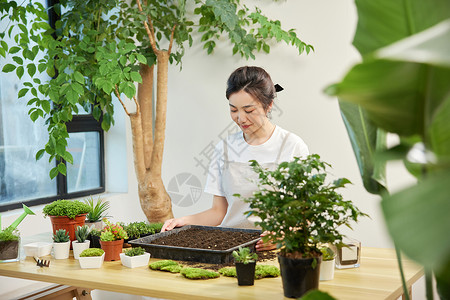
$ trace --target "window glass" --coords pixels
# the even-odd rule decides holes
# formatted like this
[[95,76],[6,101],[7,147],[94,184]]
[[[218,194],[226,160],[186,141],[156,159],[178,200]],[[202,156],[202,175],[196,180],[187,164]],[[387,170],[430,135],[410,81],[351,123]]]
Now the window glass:
[[100,170],[101,166],[100,159],[100,136],[99,132],[79,132],[75,133],[70,133],[68,143],[68,151],[72,154],[74,163],[73,164],[67,163],[67,192],[69,193],[98,188],[101,186],[100,175]]

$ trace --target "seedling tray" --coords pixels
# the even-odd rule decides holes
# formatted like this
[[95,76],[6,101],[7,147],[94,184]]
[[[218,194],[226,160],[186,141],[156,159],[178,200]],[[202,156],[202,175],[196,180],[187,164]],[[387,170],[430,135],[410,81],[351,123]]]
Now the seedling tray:
[[186,261],[191,261],[214,264],[221,264],[228,263],[233,261],[232,252],[240,247],[248,247],[253,251],[255,251],[255,245],[260,238],[257,238],[231,248],[224,250],[203,249],[173,246],[153,244],[151,242],[161,237],[178,233],[181,231],[193,228],[198,228],[203,230],[212,231],[218,230],[221,231],[229,231],[253,233],[261,233],[261,231],[256,229],[245,229],[221,227],[204,226],[194,225],[188,225],[173,230],[152,235],[129,241],[129,244],[134,247],[141,247],[151,254],[151,258],[159,258]]

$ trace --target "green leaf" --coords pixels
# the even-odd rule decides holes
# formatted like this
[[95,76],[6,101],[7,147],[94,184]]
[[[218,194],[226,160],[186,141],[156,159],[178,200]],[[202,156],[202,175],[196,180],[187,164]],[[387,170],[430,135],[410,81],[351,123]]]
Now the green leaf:
[[19,79],[21,79],[24,73],[24,69],[23,66],[19,66],[16,70],[16,75],[17,75]]
[[387,228],[397,244],[407,256],[417,261],[423,265],[439,272],[443,262],[447,259],[450,252],[450,236],[448,233],[450,226],[450,219],[447,214],[450,210],[450,201],[448,201],[448,184],[450,181],[450,169],[445,172],[430,176],[423,181],[412,187],[395,194],[389,197],[384,197],[382,201],[382,207],[386,220]]
[[78,83],[83,84],[84,84],[84,77],[79,71],[75,71],[73,74],[73,77]]
[[36,154],[36,161],[40,160],[43,156],[45,152],[45,149],[43,149],[39,150]]
[[43,100],[41,103],[41,105],[44,110],[47,114],[50,113],[51,107],[50,101]]
[[64,155],[62,156],[65,161],[69,163],[73,164],[73,157],[69,152],[65,151]]
[[28,64],[27,67],[28,73],[32,78],[36,72],[36,66],[33,64]]
[[2,72],[7,73],[14,71],[16,68],[16,66],[12,64],[7,64],[2,68]]
[[10,48],[9,51],[10,54],[14,54],[20,51],[21,49],[20,47],[14,46]]
[[58,174],[59,172],[57,167],[53,168],[52,168],[49,173],[51,179],[55,178]]
[[15,56],[11,58],[18,64],[21,65],[23,65],[23,60],[22,58],[18,56]]
[[66,174],[66,166],[65,164],[61,162],[61,163],[58,164],[57,168],[58,172],[65,176]]
[[142,64],[147,64],[147,60],[144,55],[138,53],[137,55],[136,53],[136,57],[138,61]]
[[142,78],[140,74],[138,73],[140,72],[131,72],[130,74],[131,80],[136,81],[134,82],[142,83]]
[[22,88],[18,93],[18,98],[24,97],[27,93],[29,90],[28,88]]

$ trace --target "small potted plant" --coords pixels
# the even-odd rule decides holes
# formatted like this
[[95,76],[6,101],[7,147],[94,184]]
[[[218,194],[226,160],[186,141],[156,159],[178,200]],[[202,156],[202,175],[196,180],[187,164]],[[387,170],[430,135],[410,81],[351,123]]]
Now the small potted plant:
[[151,224],[144,222],[133,222],[123,226],[124,230],[127,232],[128,238],[125,242],[129,240],[138,239],[138,238],[154,234],[160,232],[163,225],[163,223],[149,223]]
[[359,217],[367,215],[360,211],[349,201],[345,200],[336,190],[351,182],[345,178],[341,178],[329,183],[325,181],[329,164],[320,160],[320,156],[314,153],[303,159],[297,158],[290,162],[281,162],[275,170],[267,170],[253,160],[251,165],[259,178],[257,184],[259,188],[252,196],[243,200],[249,203],[248,216],[256,216],[261,220],[254,223],[267,233],[263,238],[264,242],[270,241],[276,244],[281,251],[278,255],[283,285],[284,295],[291,298],[299,298],[309,290],[318,288],[320,266],[322,255],[319,244],[332,244],[337,241],[341,241],[343,236],[338,232],[338,227],[343,225],[350,227],[352,221],[357,221]]
[[76,240],[72,241],[73,254],[75,259],[79,259],[79,254],[84,250],[89,248],[90,244],[90,240],[87,239],[89,235],[91,228],[87,225],[86,224],[82,226],[78,226],[75,231]]
[[331,248],[327,246],[324,246],[319,249],[322,253],[322,261],[320,267],[320,280],[323,281],[327,280],[331,280],[334,278],[335,262],[336,253]]
[[101,248],[100,241],[101,230],[99,230],[95,228],[92,228],[90,232],[88,238],[90,241],[90,247],[93,248]]
[[55,259],[66,259],[69,257],[70,247],[70,239],[68,234],[65,229],[58,229],[54,235],[53,233],[53,252]]
[[81,252],[78,260],[81,268],[85,269],[90,268],[100,268],[102,265],[104,260],[105,254],[104,250],[103,250],[99,248],[88,248],[90,249],[86,249]]
[[83,226],[85,223],[86,215],[90,209],[88,205],[84,203],[79,201],[63,200],[58,200],[46,205],[43,209],[43,213],[45,217],[49,216],[52,223],[53,233],[55,234],[58,229],[65,229],[68,233],[71,241],[75,240],[75,228],[78,226]]
[[99,196],[96,200],[91,196],[85,199],[84,198],[84,203],[88,205],[89,207],[89,211],[86,216],[86,223],[90,225],[94,225],[94,228],[101,230],[103,226],[102,225],[102,220],[107,217],[108,217],[107,212],[107,211],[110,207],[110,205],[109,201],[104,200],[100,197]]
[[127,267],[132,268],[144,266],[147,266],[150,258],[150,253],[146,252],[143,248],[139,247],[135,247],[127,250],[126,249],[124,253],[120,253],[120,257],[122,264],[123,265]]
[[235,260],[235,264],[237,277],[239,286],[247,286],[254,285],[255,273],[256,261],[258,257],[256,253],[250,251],[250,248],[246,247],[239,247],[238,251],[234,250],[232,254]]
[[19,249],[20,235],[17,229],[18,226],[23,220],[27,215],[34,215],[34,212],[30,210],[27,206],[23,204],[24,212],[9,226],[3,230],[1,224],[1,214],[0,217],[0,262],[4,262],[15,261],[19,259]]
[[103,229],[100,236],[100,243],[101,247],[105,252],[105,261],[112,261],[120,259],[120,253],[122,253],[124,239],[127,239],[128,237],[126,232],[121,225],[117,224],[113,224],[105,218],[103,221],[106,225]]

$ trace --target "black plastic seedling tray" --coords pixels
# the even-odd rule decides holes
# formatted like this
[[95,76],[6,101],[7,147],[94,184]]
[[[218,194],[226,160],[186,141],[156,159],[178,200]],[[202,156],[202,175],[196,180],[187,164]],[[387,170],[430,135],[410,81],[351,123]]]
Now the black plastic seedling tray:
[[152,235],[129,241],[129,244],[134,247],[141,247],[151,254],[151,257],[184,261],[191,261],[214,264],[221,264],[228,263],[233,261],[232,252],[240,247],[248,247],[253,251],[255,251],[255,245],[260,238],[254,239],[237,246],[224,250],[216,250],[193,248],[151,244],[152,241],[161,237],[170,235],[192,228],[197,228],[205,230],[211,230],[232,231],[254,233],[252,232],[261,233],[261,230],[253,229],[245,229],[221,227],[217,227],[193,225],[188,225],[183,227],[174,229],[170,231],[159,233]]

